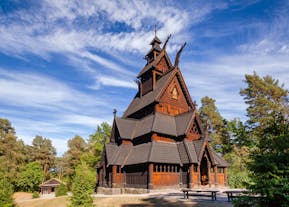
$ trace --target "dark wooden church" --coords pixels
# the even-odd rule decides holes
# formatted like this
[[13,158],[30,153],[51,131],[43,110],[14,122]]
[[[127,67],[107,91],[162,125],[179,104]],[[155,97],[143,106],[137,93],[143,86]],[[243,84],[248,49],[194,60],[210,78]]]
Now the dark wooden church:
[[166,51],[166,46],[170,37],[170,35],[162,47],[160,39],[156,35],[151,42],[151,48],[145,57],[147,63],[137,76],[139,88],[137,93],[124,113],[122,117],[114,117],[113,125],[110,142],[105,145],[103,155],[98,167],[98,186],[112,188],[138,188],[151,189],[187,187],[191,188],[204,186],[208,187],[227,186],[227,164],[210,146],[208,137],[202,126],[196,106],[192,100],[178,65],[180,55],[182,50],[185,45],[183,45],[176,55],[175,63],[173,65]]

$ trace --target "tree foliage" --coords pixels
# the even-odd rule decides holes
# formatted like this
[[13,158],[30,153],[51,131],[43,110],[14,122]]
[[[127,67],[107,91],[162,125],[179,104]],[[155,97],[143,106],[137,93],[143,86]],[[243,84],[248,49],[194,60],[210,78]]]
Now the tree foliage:
[[86,162],[90,167],[94,168],[99,161],[100,161],[103,149],[105,143],[109,142],[109,141],[111,134],[111,127],[108,123],[104,122],[100,124],[102,125],[98,125],[96,130],[95,133],[89,136],[88,145],[88,149],[82,156],[82,160]]
[[246,164],[249,160],[249,155],[250,149],[253,145],[251,143],[251,138],[246,126],[238,119],[234,119],[226,123],[226,130],[230,137],[231,147],[231,151],[224,156],[225,160],[229,163],[228,174],[228,182],[230,187],[235,188],[244,188],[248,182],[250,182],[249,174],[248,169]]
[[216,150],[223,153],[230,151],[230,139],[229,135],[226,130],[226,123],[227,123],[220,114],[215,104],[215,100],[207,96],[206,96],[201,99],[202,106],[200,108],[200,117],[202,121],[205,125],[204,127],[208,129],[208,131],[210,138],[212,138],[213,143],[212,143]]
[[55,192],[55,196],[57,197],[67,195],[68,190],[66,185],[62,183],[56,188]]
[[54,165],[55,163],[56,149],[54,148],[50,139],[44,138],[41,136],[37,136],[33,139],[32,144],[32,161],[36,161],[40,162],[41,165],[46,179],[49,179],[50,177],[50,169],[55,166]]
[[262,141],[258,143],[258,144],[254,151],[250,154],[252,161],[248,165],[249,169],[252,173],[251,175],[253,182],[248,186],[254,193],[259,194],[265,198],[261,202],[260,206],[289,206],[289,155],[289,124],[288,120],[284,120],[285,117],[279,116],[265,128],[262,137]]
[[288,90],[284,89],[284,85],[279,85],[279,81],[274,79],[270,76],[266,76],[262,78],[254,71],[253,75],[245,75],[245,82],[248,86],[240,91],[240,93],[244,98],[246,104],[248,104],[247,113],[248,118],[249,116],[248,124],[252,129],[255,134],[260,135],[270,122],[274,120],[272,115],[277,112],[283,114],[283,115],[288,114]]
[[1,165],[0,166],[0,170],[14,187],[17,181],[18,180],[16,180],[19,175],[20,168],[25,164],[26,158],[24,151],[24,143],[16,137],[14,128],[12,127],[10,122],[6,119],[1,119],[0,117],[0,161]]
[[1,173],[0,171],[0,206],[3,207],[12,207],[14,206],[13,201],[12,194],[13,196],[13,187],[12,185],[2,171]]
[[246,75],[247,88],[241,90],[241,95],[245,96],[245,101],[248,105],[247,112],[249,119],[247,123],[250,129],[249,132],[252,138],[253,144],[250,149],[249,158],[250,158],[247,162],[247,168],[249,168],[251,181],[246,186],[251,189],[252,193],[259,195],[261,197],[253,198],[246,197],[237,201],[235,206],[252,206],[256,207],[283,206],[289,206],[289,158],[288,154],[289,150],[289,129],[288,96],[288,91],[281,86],[280,87],[278,81],[269,76],[261,78],[255,73],[252,75]]
[[93,200],[92,195],[94,191],[95,187],[95,179],[96,175],[95,174],[95,170],[89,168],[89,166],[85,163],[81,163],[76,169],[76,173],[74,179],[73,178],[72,191],[71,203],[70,207],[93,207]]
[[44,172],[43,172],[41,164],[38,162],[30,162],[32,163],[28,163],[23,169],[18,180],[18,182],[17,184],[19,189],[26,192],[30,192],[39,191],[39,186],[44,180]]
[[65,153],[63,157],[61,165],[63,176],[66,177],[66,181],[69,189],[70,189],[72,180],[75,174],[75,167],[79,165],[81,161],[81,157],[83,154],[87,149],[87,144],[83,138],[77,135],[75,137],[69,140],[68,141],[68,149]]

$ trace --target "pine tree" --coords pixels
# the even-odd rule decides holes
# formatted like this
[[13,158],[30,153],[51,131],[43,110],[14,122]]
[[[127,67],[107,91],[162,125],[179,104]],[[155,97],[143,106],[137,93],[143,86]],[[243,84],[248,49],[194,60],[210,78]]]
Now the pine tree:
[[77,166],[75,176],[73,180],[72,189],[72,194],[70,207],[94,207],[92,194],[94,193],[95,185],[95,180],[96,174],[95,176],[95,171],[89,168],[89,166],[85,163],[81,163],[81,164]]
[[265,129],[260,141],[254,151],[252,151],[251,156],[252,161],[248,165],[249,169],[252,173],[251,175],[252,183],[248,186],[254,193],[259,194],[264,198],[256,203],[260,206],[269,207],[274,206],[278,206],[282,207],[289,206],[289,136],[289,121],[285,119],[281,114],[273,121]]
[[202,121],[203,124],[204,122],[204,128],[208,128],[209,130],[209,135],[211,139],[212,137],[212,144],[216,149],[216,150],[220,152],[225,153],[231,150],[230,138],[228,133],[227,133],[225,124],[227,123],[220,114],[215,104],[215,100],[207,96],[206,96],[201,99],[201,101],[202,105],[199,110],[200,112],[200,117]]
[[0,117],[0,161],[1,165],[0,166],[0,170],[8,180],[14,187],[17,182],[17,177],[19,176],[20,168],[25,164],[26,158],[24,151],[25,147],[23,141],[18,139],[15,134],[15,131],[8,119],[1,119]]
[[32,144],[32,149],[31,147],[32,153],[32,161],[36,161],[40,162],[41,165],[46,179],[49,179],[50,177],[50,170],[55,164],[56,149],[54,148],[50,139],[41,137],[42,136],[37,136],[33,139]]
[[108,123],[104,122],[100,124],[102,125],[98,125],[95,133],[89,136],[88,145],[88,150],[81,156],[82,160],[86,162],[90,167],[94,168],[96,165],[100,160],[102,154],[103,148],[105,143],[109,142],[109,140],[111,133],[111,127]]
[[288,113],[288,90],[284,89],[284,85],[279,85],[279,81],[274,79],[270,76],[266,76],[262,78],[254,71],[253,75],[245,75],[245,82],[249,85],[240,91],[240,94],[245,98],[245,103],[249,105],[247,109],[247,116],[249,117],[248,124],[251,128],[255,135],[261,135],[263,130],[267,127],[267,124],[274,120],[273,114],[280,113],[284,116]]
[[86,150],[87,152],[87,144],[83,138],[77,135],[75,137],[69,140],[68,141],[68,149],[65,153],[62,160],[61,161],[61,170],[63,174],[66,178],[67,187],[70,189],[72,180],[75,174],[75,168],[80,164],[82,155],[83,155]]

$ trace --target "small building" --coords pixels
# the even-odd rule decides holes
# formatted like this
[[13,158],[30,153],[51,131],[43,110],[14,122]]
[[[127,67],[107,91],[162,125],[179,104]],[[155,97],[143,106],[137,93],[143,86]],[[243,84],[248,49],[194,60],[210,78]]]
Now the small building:
[[49,180],[44,182],[40,185],[41,190],[41,194],[47,194],[54,193],[56,188],[57,187],[61,184],[63,183],[63,182],[55,178],[53,178]]
[[195,103],[192,100],[180,69],[178,65],[181,52],[185,45],[181,47],[176,56],[174,64],[173,65],[166,51],[166,47],[169,37],[161,48],[161,40],[156,35],[150,44],[152,47],[145,57],[147,63],[137,76],[138,90],[135,96],[124,113],[122,117],[114,117],[110,142],[105,145],[101,161],[98,166],[98,187],[115,188],[133,188],[154,189],[187,187],[191,188],[204,186],[208,187],[227,186],[227,163],[211,147],[209,143],[210,139],[202,126]]

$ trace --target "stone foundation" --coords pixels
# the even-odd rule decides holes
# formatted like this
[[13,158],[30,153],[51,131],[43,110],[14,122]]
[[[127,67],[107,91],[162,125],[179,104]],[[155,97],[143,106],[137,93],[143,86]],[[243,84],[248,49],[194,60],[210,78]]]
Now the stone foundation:
[[111,195],[120,194],[140,194],[149,193],[150,191],[149,189],[135,188],[112,188],[98,187],[96,193],[99,194]]

